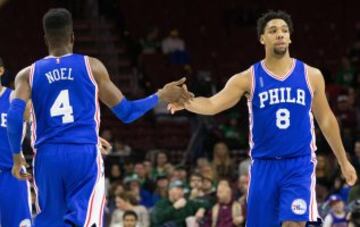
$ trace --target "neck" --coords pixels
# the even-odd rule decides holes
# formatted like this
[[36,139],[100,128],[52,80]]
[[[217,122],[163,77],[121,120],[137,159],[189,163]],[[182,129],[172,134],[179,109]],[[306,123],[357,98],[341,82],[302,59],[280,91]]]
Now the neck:
[[60,47],[55,47],[57,48],[53,47],[49,48],[49,55],[56,56],[61,56],[72,53],[73,52],[72,47],[68,46],[64,46]]
[[292,59],[289,54],[289,52],[286,52],[286,54],[282,56],[278,56],[274,54],[266,54],[264,61],[267,67],[271,68],[274,67],[278,68],[281,67],[285,67],[285,68],[291,65]]

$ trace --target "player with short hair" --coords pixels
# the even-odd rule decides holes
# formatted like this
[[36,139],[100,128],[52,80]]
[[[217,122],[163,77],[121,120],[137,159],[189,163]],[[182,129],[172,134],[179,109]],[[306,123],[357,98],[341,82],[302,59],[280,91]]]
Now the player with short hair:
[[297,59],[290,57],[289,48],[291,41],[290,35],[293,31],[293,25],[290,15],[282,11],[270,11],[259,17],[257,26],[259,42],[265,47],[265,58],[244,71],[231,77],[221,91],[210,98],[198,97],[183,105],[174,103],[168,106],[174,112],[183,109],[203,115],[214,115],[232,107],[245,95],[248,100],[250,135],[250,155],[252,159],[248,197],[247,226],[252,227],[305,226],[306,221],[316,221],[318,216],[315,192],[316,178],[315,174],[316,158],[315,152],[316,148],[313,115],[316,119],[320,128],[331,147],[337,159],[347,183],[352,186],[357,180],[356,172],[347,158],[341,139],[338,123],[326,100],[324,79],[319,69],[312,67]]
[[113,84],[105,67],[102,62],[95,58],[73,53],[74,37],[72,17],[68,10],[61,8],[56,8],[48,11],[43,18],[43,28],[49,56],[39,60],[19,72],[15,80],[15,98],[12,102],[8,114],[8,132],[11,148],[14,154],[13,174],[20,179],[28,177],[22,173],[21,169],[26,163],[22,156],[20,144],[24,109],[27,101],[31,98],[33,109],[33,144],[35,152],[34,163],[34,180],[35,188],[38,193],[37,206],[39,212],[34,221],[34,226],[102,226],[102,219],[105,202],[105,189],[103,163],[98,147],[99,139],[98,135],[100,124],[100,112],[98,98],[108,106],[117,117],[125,123],[129,123],[137,119],[157,105],[160,100],[168,102],[184,102],[193,97],[181,86],[185,79],[170,83],[166,85],[156,93],[146,98],[132,101],[127,100],[118,88]]

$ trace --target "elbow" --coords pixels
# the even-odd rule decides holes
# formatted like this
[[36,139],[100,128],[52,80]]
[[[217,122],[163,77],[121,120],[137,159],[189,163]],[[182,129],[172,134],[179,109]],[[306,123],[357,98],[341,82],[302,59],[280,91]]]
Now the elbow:
[[327,129],[332,130],[335,128],[337,128],[339,124],[337,119],[334,114],[331,114],[324,116],[319,119],[317,119],[318,123],[319,126],[322,131]]

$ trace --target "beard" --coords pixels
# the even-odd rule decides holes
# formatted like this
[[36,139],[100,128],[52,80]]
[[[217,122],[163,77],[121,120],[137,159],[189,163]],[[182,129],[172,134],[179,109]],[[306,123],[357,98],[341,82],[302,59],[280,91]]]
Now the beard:
[[275,55],[281,57],[285,55],[287,51],[287,48],[274,48],[273,51]]

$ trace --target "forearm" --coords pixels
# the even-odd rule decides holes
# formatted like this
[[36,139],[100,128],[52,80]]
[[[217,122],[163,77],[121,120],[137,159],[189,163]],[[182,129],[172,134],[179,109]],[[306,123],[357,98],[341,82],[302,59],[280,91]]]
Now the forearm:
[[202,97],[198,97],[186,103],[185,104],[185,109],[189,111],[197,114],[206,115],[214,115],[222,111],[211,99],[211,98]]
[[346,153],[341,139],[340,131],[338,123],[333,113],[330,114],[324,119],[320,122],[319,121],[319,126],[326,139],[330,146],[340,165],[341,165],[347,161]]
[[159,98],[157,94],[155,94],[145,98],[131,101],[127,100],[125,97],[116,105],[111,109],[116,116],[125,123],[130,123],[136,120],[142,116],[157,105],[159,101]]
[[23,131],[23,126],[24,114],[26,106],[26,102],[24,100],[20,99],[14,99],[11,103],[7,116],[7,132],[10,146],[11,150],[14,154],[17,154],[21,152],[22,135]]

